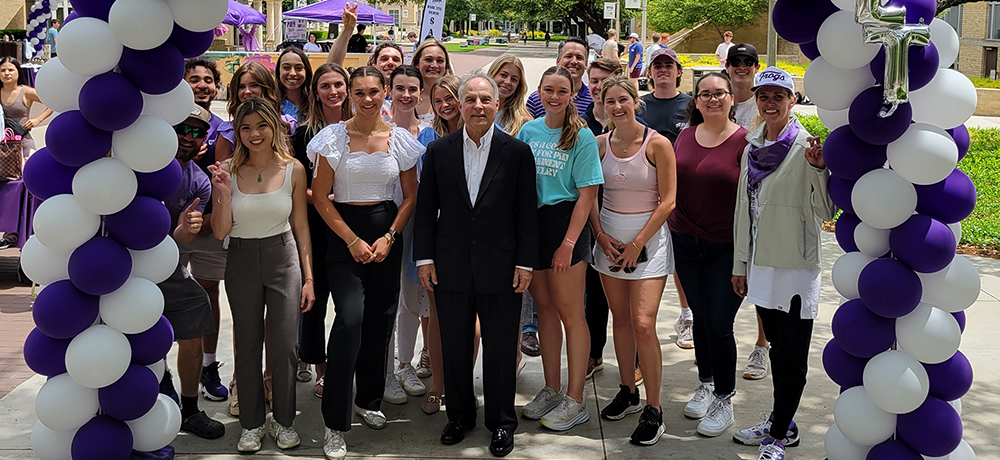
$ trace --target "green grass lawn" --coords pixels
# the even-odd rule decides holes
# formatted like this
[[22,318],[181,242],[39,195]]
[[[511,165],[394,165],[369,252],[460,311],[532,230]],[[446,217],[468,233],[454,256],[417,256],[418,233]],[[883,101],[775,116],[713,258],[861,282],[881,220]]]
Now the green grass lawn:
[[[977,203],[973,212],[962,224],[962,243],[985,248],[1000,249],[1000,130],[970,128],[971,146],[969,152],[957,166],[972,179],[977,189]],[[820,136],[824,141],[829,132],[816,116],[797,115],[799,119],[811,134]]]

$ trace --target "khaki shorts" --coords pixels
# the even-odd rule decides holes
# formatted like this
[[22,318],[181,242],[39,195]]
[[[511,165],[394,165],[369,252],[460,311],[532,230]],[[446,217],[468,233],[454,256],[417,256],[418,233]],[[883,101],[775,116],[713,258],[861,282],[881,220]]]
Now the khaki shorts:
[[223,242],[210,235],[208,236],[198,236],[188,244],[179,245],[180,257],[180,265],[185,266],[190,266],[190,273],[197,279],[212,281],[220,281],[224,280],[227,257],[227,252],[223,247]]

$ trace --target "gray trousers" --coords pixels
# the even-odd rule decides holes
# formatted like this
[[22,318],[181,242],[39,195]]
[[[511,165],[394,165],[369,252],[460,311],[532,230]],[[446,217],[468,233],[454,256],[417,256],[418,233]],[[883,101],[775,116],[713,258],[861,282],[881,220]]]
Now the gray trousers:
[[296,411],[295,374],[297,365],[296,344],[302,283],[297,248],[291,231],[280,235],[259,239],[230,238],[225,279],[225,286],[232,314],[235,344],[236,378],[239,383],[240,423],[243,428],[252,429],[263,425],[267,414],[262,376],[265,310],[271,331],[267,350],[273,370],[273,414],[276,421],[284,426],[292,426]]

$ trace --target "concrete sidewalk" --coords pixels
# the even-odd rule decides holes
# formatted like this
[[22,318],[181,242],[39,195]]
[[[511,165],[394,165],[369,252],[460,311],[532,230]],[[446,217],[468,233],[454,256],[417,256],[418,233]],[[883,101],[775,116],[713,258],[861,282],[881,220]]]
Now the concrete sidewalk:
[[[586,395],[592,420],[566,433],[555,433],[540,427],[537,423],[523,419],[515,435],[515,449],[509,458],[552,459],[756,459],[757,450],[732,443],[731,436],[737,429],[756,424],[760,412],[769,411],[771,379],[756,381],[738,380],[734,401],[737,425],[720,438],[708,439],[695,433],[697,422],[683,418],[682,410],[697,384],[693,352],[676,348],[672,323],[678,313],[677,298],[670,282],[661,303],[658,328],[663,355],[662,405],[667,432],[656,446],[639,448],[627,442],[637,420],[637,414],[615,423],[599,419],[598,412],[617,393],[618,370],[611,341],[605,349],[605,369],[587,383]],[[982,275],[982,292],[977,303],[968,310],[968,325],[961,348],[975,367],[975,385],[963,401],[966,440],[974,447],[980,460],[1000,460],[1000,417],[995,410],[1000,404],[1000,367],[995,360],[1000,347],[995,331],[1000,325],[1000,260],[970,258]],[[458,446],[443,446],[437,441],[447,418],[443,412],[429,417],[419,410],[419,399],[413,397],[408,405],[382,405],[389,422],[385,430],[373,431],[357,422],[347,437],[351,458],[492,458],[488,452],[489,433],[480,425]],[[831,336],[830,322],[840,297],[833,288],[829,269],[841,253],[831,233],[824,233],[824,262],[822,304],[811,348],[809,382],[796,420],[802,431],[802,445],[789,450],[789,458],[820,459],[824,457],[823,436],[833,420],[832,409],[839,389],[823,372],[821,361],[822,348]],[[30,433],[36,418],[33,412],[34,398],[44,378],[36,375],[0,400],[0,459],[31,459]],[[298,385],[299,416],[295,424],[302,438],[302,446],[286,453],[277,450],[272,440],[267,440],[256,458],[322,458],[322,420],[319,401],[312,393],[312,383]],[[226,437],[210,442],[181,433],[174,442],[180,460],[245,458],[234,452],[240,429],[237,419],[227,415],[227,404],[200,400],[201,408],[227,425]],[[736,321],[740,371],[755,341],[756,327],[752,307],[744,305]],[[525,405],[542,385],[540,358],[528,358],[528,364],[518,381],[517,406]],[[224,305],[219,357],[228,364],[222,371],[225,382],[232,373],[232,321]],[[476,385],[480,395],[482,386],[480,361]],[[174,364],[177,347],[168,358]],[[330,308],[328,323],[334,314]]]

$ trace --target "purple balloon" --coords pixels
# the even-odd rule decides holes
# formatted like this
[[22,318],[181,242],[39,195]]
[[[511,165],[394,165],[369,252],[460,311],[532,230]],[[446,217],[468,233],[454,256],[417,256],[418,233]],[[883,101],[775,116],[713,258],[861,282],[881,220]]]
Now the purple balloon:
[[32,316],[39,330],[49,336],[58,339],[70,339],[92,326],[99,316],[99,297],[81,291],[69,280],[61,280],[52,283],[39,292],[32,309]]
[[175,159],[163,169],[152,173],[136,173],[138,185],[137,194],[154,198],[160,201],[166,201],[176,193],[180,186],[182,179],[182,169],[177,159]]
[[871,448],[867,455],[865,460],[923,460],[923,457],[902,441],[890,439]]
[[861,272],[858,282],[858,288],[861,300],[874,314],[887,318],[896,318],[904,316],[914,310],[919,303],[922,293],[921,283],[916,273],[901,262],[890,258],[880,258],[868,264]]
[[213,30],[202,32],[193,32],[183,28],[179,25],[175,24],[171,35],[167,41],[178,50],[184,58],[188,59],[198,57],[210,48],[215,38]]
[[824,144],[823,153],[824,160],[831,173],[845,179],[856,180],[868,172],[883,167],[887,160],[887,147],[883,145],[874,145],[861,140],[852,130],[849,126],[841,126],[829,134]]
[[854,214],[853,206],[851,197],[853,188],[856,181],[843,178],[836,175],[831,175],[829,179],[828,188],[828,192],[831,199],[837,207],[841,209],[846,213]]
[[184,78],[184,60],[179,50],[169,43],[165,43],[155,48],[141,51],[128,48],[124,49],[119,65],[121,72],[140,92],[154,95],[163,94],[175,89]]
[[78,168],[67,166],[54,159],[49,152],[48,148],[41,148],[31,155],[25,163],[23,171],[23,181],[29,192],[35,197],[42,200],[61,194],[72,194],[72,180]]
[[115,131],[123,129],[129,126],[137,120],[141,113],[143,105],[142,93],[125,77],[113,71],[90,78],[82,87],[79,97],[80,111],[90,124],[105,131]]
[[51,121],[45,133],[46,146],[50,155],[55,159],[66,166],[79,167],[105,156],[109,153],[112,147],[112,132],[102,130],[89,123],[80,111],[69,111],[60,114]]
[[886,118],[879,117],[879,113],[883,107],[883,86],[875,86],[861,92],[853,101],[849,110],[849,124],[853,132],[864,142],[877,145],[886,145],[898,139],[906,131],[912,120],[912,107],[908,104],[901,104],[892,115]]
[[127,280],[131,273],[132,267],[132,261],[131,256],[127,249],[111,238],[96,236],[73,251],[69,261],[69,270],[70,280],[79,290],[92,295],[106,295],[120,288]]
[[153,371],[143,365],[131,364],[123,376],[113,384],[99,389],[100,408],[109,416],[124,421],[133,420],[143,416],[156,404],[159,384]]
[[854,240],[854,234],[856,227],[862,222],[859,218],[853,214],[844,212],[837,219],[835,227],[835,233],[837,241],[841,247],[846,252],[857,252],[859,249]]
[[919,408],[907,414],[901,414],[897,416],[897,433],[900,439],[906,443],[920,454],[931,457],[941,457],[949,454],[956,449],[962,440],[963,430],[961,418],[954,408],[947,402],[941,399],[929,396]]
[[976,187],[968,175],[959,169],[955,169],[945,180],[931,185],[915,185],[918,199],[916,210],[920,213],[930,216],[945,223],[954,223],[962,221],[973,212],[976,202]]
[[957,243],[953,231],[944,223],[923,214],[915,214],[902,224],[890,231],[890,248],[896,258],[918,273],[932,273],[942,270],[953,260]]
[[172,326],[166,317],[161,316],[160,320],[151,328],[139,334],[126,334],[126,337],[130,343],[132,354],[132,362],[144,365],[150,365],[155,363],[164,358],[172,345],[174,338],[174,334]]
[[960,327],[961,332],[965,332],[966,322],[966,312],[962,311],[952,313],[958,323]]
[[906,7],[906,23],[911,24],[918,24],[922,23],[928,26],[935,17],[937,6],[935,0],[889,0],[885,6]]
[[113,418],[107,415],[100,415],[93,418],[81,427],[72,440],[71,455],[74,460],[128,460],[132,453],[133,437],[131,430],[125,422]]
[[36,327],[30,332],[25,341],[23,352],[25,362],[31,370],[41,375],[52,377],[67,372],[65,361],[65,354],[72,339],[57,339],[46,335]]
[[[909,91],[917,90],[927,85],[937,73],[939,62],[939,53],[932,42],[926,46],[911,46],[908,51]],[[886,54],[883,46],[870,64],[872,74],[878,84],[883,84],[885,75],[885,64]]]
[[973,383],[973,369],[971,364],[962,352],[958,351],[950,359],[938,364],[923,364],[929,376],[930,388],[929,395],[947,401],[951,401],[962,398],[969,390]]
[[136,196],[130,205],[116,214],[106,216],[105,223],[108,235],[112,238],[126,247],[133,250],[148,250],[160,244],[170,231],[171,218],[167,209],[162,202],[155,198],[144,196]]
[[77,18],[81,17],[80,14],[75,11],[74,11],[67,15],[63,23],[63,25],[65,25],[69,23],[73,20]]
[[816,59],[821,56],[817,43],[814,41],[804,43],[798,45],[802,53],[811,61]]
[[75,11],[73,12],[80,16],[96,18],[104,21],[108,20],[111,7],[115,0],[71,0],[71,5]]
[[778,35],[790,42],[798,44],[812,42],[816,40],[819,28],[827,17],[840,10],[828,0],[811,0],[807,1],[795,0],[778,0],[774,7],[772,18],[773,25]]
[[971,138],[967,127],[964,124],[954,128],[946,130],[956,143],[959,150],[959,160],[962,160],[966,155],[971,145]]
[[856,299],[846,302],[838,308],[834,315],[831,326],[833,334],[839,346],[846,352],[859,358],[871,358],[889,349],[895,343],[895,324],[894,320],[876,315],[869,310],[861,300]]
[[827,373],[834,382],[840,386],[845,387],[850,387],[863,385],[863,373],[868,360],[864,358],[860,358],[850,354],[843,349],[838,343],[836,338],[832,338],[824,349],[822,358],[823,366]]

